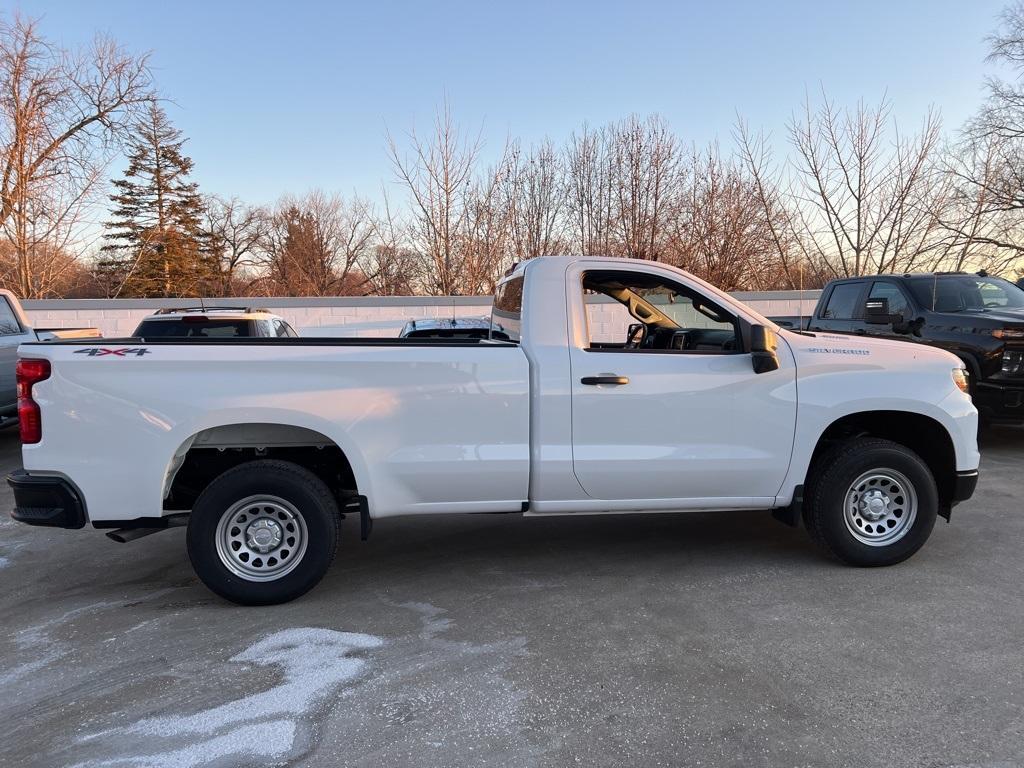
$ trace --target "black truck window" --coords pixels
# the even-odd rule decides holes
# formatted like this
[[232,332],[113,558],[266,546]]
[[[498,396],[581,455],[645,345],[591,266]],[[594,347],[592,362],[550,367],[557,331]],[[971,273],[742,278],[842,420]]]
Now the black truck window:
[[908,301],[905,295],[898,285],[887,281],[875,281],[872,286],[868,299],[887,299],[890,313],[903,316],[908,312]]
[[844,283],[836,285],[833,289],[821,316],[826,319],[845,320],[855,319],[858,314],[858,300],[863,288],[863,283]]

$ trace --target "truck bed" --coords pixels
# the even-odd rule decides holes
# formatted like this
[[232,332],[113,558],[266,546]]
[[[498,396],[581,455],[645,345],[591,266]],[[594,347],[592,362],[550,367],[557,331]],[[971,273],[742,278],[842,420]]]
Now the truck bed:
[[25,469],[45,473],[59,468],[87,498],[89,521],[159,516],[174,456],[197,435],[228,425],[289,425],[320,434],[348,455],[361,492],[372,499],[374,516],[443,511],[518,511],[529,494],[529,363],[517,344],[456,340],[254,338],[150,342],[134,338],[24,344],[20,357],[49,359],[53,375],[33,387],[44,427],[42,443],[24,446]]

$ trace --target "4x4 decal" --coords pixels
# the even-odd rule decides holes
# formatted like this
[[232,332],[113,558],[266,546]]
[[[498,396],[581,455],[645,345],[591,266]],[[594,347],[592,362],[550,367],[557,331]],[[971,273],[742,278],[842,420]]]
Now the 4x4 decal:
[[137,348],[89,348],[76,350],[74,354],[86,354],[90,356],[108,356],[125,357],[129,355],[140,357],[150,352],[149,348],[142,347]]

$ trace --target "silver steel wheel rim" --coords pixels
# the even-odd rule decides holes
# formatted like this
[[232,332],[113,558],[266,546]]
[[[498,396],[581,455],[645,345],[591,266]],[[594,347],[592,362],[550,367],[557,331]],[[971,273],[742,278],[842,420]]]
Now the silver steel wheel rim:
[[301,562],[307,548],[308,534],[302,514],[287,500],[272,495],[254,495],[238,501],[225,511],[221,517],[215,534],[217,552],[222,564],[239,577],[251,582],[265,582],[277,580],[289,573]]
[[856,540],[869,546],[885,546],[897,542],[909,532],[915,522],[918,506],[917,496],[913,485],[905,475],[898,471],[887,468],[880,468],[863,473],[850,486],[844,501],[844,518],[847,529]]

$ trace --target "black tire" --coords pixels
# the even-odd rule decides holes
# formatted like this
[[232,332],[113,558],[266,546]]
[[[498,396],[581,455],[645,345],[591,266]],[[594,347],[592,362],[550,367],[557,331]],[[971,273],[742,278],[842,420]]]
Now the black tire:
[[[850,565],[865,567],[885,566],[899,563],[913,555],[928,539],[936,521],[939,500],[935,480],[929,468],[918,455],[906,447],[888,440],[867,437],[853,439],[838,446],[819,458],[810,472],[803,514],[804,523],[812,539],[825,553]],[[875,470],[884,475],[885,470],[909,483],[916,500],[915,512],[911,515],[904,507],[911,494],[894,494],[891,500],[885,492],[898,485],[878,485],[878,492],[885,500],[883,509],[895,509],[882,522],[893,522],[894,534],[873,520],[867,520],[852,511],[847,513],[847,494],[852,493],[851,499],[865,499],[852,485]],[[911,522],[905,524],[893,516],[902,511]],[[874,486],[858,482],[858,488],[876,491]],[[884,537],[896,535],[901,537],[888,543]],[[860,539],[874,538],[876,542],[869,544]],[[866,532],[876,529],[878,533]]]
[[[331,565],[337,548],[339,513],[334,497],[326,484],[309,470],[290,462],[275,460],[255,460],[227,470],[208,485],[194,504],[187,531],[187,550],[195,572],[207,587],[223,598],[242,605],[267,605],[287,602],[302,595],[318,583]],[[258,515],[268,518],[264,526],[280,525],[273,535],[283,536],[268,554],[250,553],[244,545],[249,533],[243,524],[228,523],[221,529],[221,519],[235,506],[232,518],[256,520]],[[255,572],[257,559],[262,557],[283,570],[278,577],[272,568],[264,575]],[[289,536],[288,526],[302,534],[298,540]],[[232,531],[239,531],[231,541],[224,543]],[[235,555],[228,554],[228,548],[243,552]],[[245,556],[247,565],[237,559]],[[247,577],[245,568],[253,570]]]

